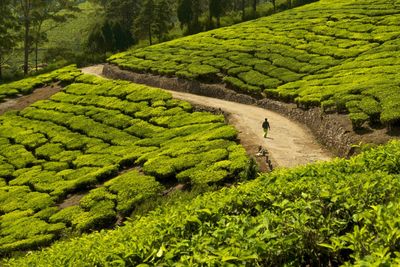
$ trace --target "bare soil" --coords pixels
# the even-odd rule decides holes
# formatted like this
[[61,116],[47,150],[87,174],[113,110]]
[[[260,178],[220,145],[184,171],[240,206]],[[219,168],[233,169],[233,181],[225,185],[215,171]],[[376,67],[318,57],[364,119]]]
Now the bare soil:
[[[248,153],[253,156],[257,153],[259,145],[265,147],[270,153],[270,158],[274,167],[292,167],[318,161],[324,161],[332,159],[332,154],[318,143],[311,132],[305,127],[275,112],[252,105],[248,105],[204,96],[181,92],[167,90],[176,98],[184,100],[197,105],[220,109],[229,114],[229,122],[234,125],[239,132],[238,138]],[[99,76],[103,76],[103,65],[97,65],[95,66],[82,69],[83,73],[93,74]],[[264,118],[268,118],[271,128],[267,139],[263,138],[263,131],[261,126]],[[257,160],[261,167],[262,172],[268,168],[264,158],[258,158]]]
[[59,209],[64,209],[72,206],[76,206],[79,205],[80,201],[88,192],[83,192],[85,193],[76,194],[72,194],[67,197],[62,203],[58,205]]
[[[304,127],[299,124],[288,119],[279,114],[259,107],[232,102],[208,97],[173,91],[169,91],[176,98],[184,100],[196,104],[220,108],[229,114],[228,117],[230,123],[234,125],[239,132],[239,138],[241,143],[250,155],[256,155],[259,146],[265,147],[270,153],[271,160],[274,167],[292,167],[309,163],[320,160],[329,160],[332,155],[313,139],[313,135]],[[268,118],[271,128],[267,138],[263,138],[263,132],[262,125],[264,118]],[[265,163],[265,159],[261,159]]]
[[49,98],[56,93],[62,90],[62,87],[58,85],[54,84],[49,86],[37,89],[34,90],[31,94],[23,96],[17,97],[19,98],[8,99],[4,102],[0,104],[0,115],[3,114],[8,111],[15,110],[21,110],[35,102],[41,100],[47,99]]

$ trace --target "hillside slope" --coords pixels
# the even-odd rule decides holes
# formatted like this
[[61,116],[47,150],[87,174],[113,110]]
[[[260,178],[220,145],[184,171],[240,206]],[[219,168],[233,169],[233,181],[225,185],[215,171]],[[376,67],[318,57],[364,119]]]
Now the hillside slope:
[[361,266],[398,266],[400,232],[398,226],[399,221],[400,195],[400,143],[396,140],[386,145],[364,153],[349,160],[340,159],[327,163],[322,163],[277,171],[245,184],[205,195],[190,202],[183,202],[174,206],[168,206],[127,224],[113,231],[104,231],[83,236],[68,242],[61,242],[41,252],[33,253],[22,258],[9,261],[5,266],[137,266],[202,266],[294,266],[338,266],[343,264]]
[[305,108],[320,106],[327,112],[348,112],[355,128],[359,128],[367,121],[372,125],[384,124],[388,126],[397,125],[400,120],[398,101],[400,94],[399,79],[395,72],[400,66],[399,56],[400,44],[397,39],[400,35],[400,1],[367,0],[365,1],[323,0],[321,1],[256,20],[183,38],[149,47],[120,53],[109,58],[109,62],[137,72],[150,72],[155,74],[176,76],[188,79],[196,79],[206,82],[224,82],[228,87],[261,97],[270,97],[285,101],[295,102]]
[[[266,148],[269,153],[268,157],[272,162],[273,167],[292,167],[306,164],[317,161],[328,160],[332,158],[332,154],[320,145],[310,131],[304,126],[293,121],[278,113],[251,105],[247,105],[215,98],[182,92],[167,90],[175,98],[190,102],[189,103],[214,110],[221,110],[227,113],[228,120],[238,131],[238,138],[246,150],[249,155],[255,155],[258,151],[260,145]],[[103,77],[103,65],[97,65],[81,69],[82,72]],[[263,138],[263,131],[261,126],[266,116],[271,124],[271,128],[268,134],[268,138]],[[255,157],[262,171],[269,169],[264,157]]]
[[170,93],[154,88],[122,81],[108,80],[81,73],[76,67],[70,66],[51,73],[5,85],[16,90],[28,87],[32,90],[44,84],[58,82],[64,89],[47,100],[38,101],[20,111],[12,111],[0,116],[0,257],[19,250],[35,249],[48,244],[72,231],[78,233],[112,227],[120,220],[128,216],[138,205],[158,197],[178,184],[191,186],[220,185],[248,178],[249,160],[244,149],[236,141],[237,132],[232,126],[226,125],[224,116],[203,112],[196,112],[189,103],[172,98]]

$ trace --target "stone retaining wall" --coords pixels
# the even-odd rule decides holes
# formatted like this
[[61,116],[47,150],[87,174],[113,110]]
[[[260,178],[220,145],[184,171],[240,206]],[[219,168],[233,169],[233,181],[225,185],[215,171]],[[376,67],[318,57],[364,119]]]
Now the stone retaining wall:
[[133,82],[166,89],[222,99],[239,103],[258,106],[279,113],[308,127],[319,142],[325,146],[336,155],[342,157],[347,157],[354,153],[353,144],[357,144],[362,140],[352,129],[351,123],[347,116],[336,114],[324,114],[319,107],[306,110],[299,108],[294,104],[268,99],[258,99],[254,97],[236,92],[227,88],[222,84],[204,84],[197,81],[192,81],[174,77],[168,77],[149,74],[136,73],[121,69],[115,65],[105,64],[103,71],[103,75],[110,78],[117,79],[128,80]]

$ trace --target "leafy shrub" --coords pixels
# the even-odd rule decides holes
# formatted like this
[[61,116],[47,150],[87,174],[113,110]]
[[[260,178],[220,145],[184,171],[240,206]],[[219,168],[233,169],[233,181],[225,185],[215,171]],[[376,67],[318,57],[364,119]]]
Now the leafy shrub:
[[369,118],[370,117],[366,114],[362,112],[357,112],[359,113],[350,113],[350,115],[349,115],[353,125],[354,129],[358,129],[362,127],[363,123],[367,121]]
[[396,225],[398,221],[398,205],[400,193],[400,167],[399,141],[392,141],[386,145],[374,148],[348,160],[344,159],[337,159],[331,162],[312,164],[291,169],[281,169],[241,185],[206,194],[188,202],[176,203],[141,217],[116,230],[92,234],[81,238],[56,244],[50,249],[35,253],[23,258],[14,259],[7,262],[10,267],[23,264],[40,265],[50,264],[58,260],[63,264],[72,260],[77,264],[105,265],[117,259],[134,264],[176,264],[217,265],[222,263],[238,265],[255,265],[259,264],[276,265],[286,264],[290,266],[328,264],[334,262],[338,265],[387,264],[398,264],[398,243],[399,235]]
[[280,83],[280,81],[276,79],[271,78],[260,73],[256,71],[253,70],[251,71],[239,74],[238,77],[246,83],[251,85],[256,86],[263,88],[276,88]]
[[[145,48],[136,48],[109,58],[110,63],[135,71],[146,71],[191,79],[204,80],[199,73],[212,73],[214,80],[220,82],[220,77],[229,88],[252,95],[271,97],[282,101],[296,103],[305,108],[320,107],[329,112],[350,113],[363,113],[369,116],[368,120],[373,124],[385,124],[389,127],[395,125],[400,121],[398,111],[398,77],[396,76],[399,63],[398,49],[400,42],[396,37],[400,32],[394,22],[397,18],[396,8],[391,4],[369,1],[363,6],[355,2],[349,3],[340,0],[333,3],[315,3],[298,9],[290,10],[254,21],[191,36]],[[358,110],[349,111],[346,107],[347,100],[343,99],[348,95],[360,95]],[[387,97],[386,91],[390,91],[394,99]],[[346,14],[338,14],[340,9],[346,9]],[[288,25],[297,25],[288,31]]]
[[[168,176],[175,182],[177,174],[198,164],[223,175],[215,176],[203,172],[211,184],[224,182],[219,180],[233,174],[227,164],[213,164],[229,158],[228,147],[235,145],[236,131],[233,127],[225,125],[225,117],[203,112],[195,112],[189,103],[173,99],[170,94],[159,89],[124,82],[93,78],[75,73],[71,68],[63,77],[53,77],[55,81],[63,78],[62,85],[70,83],[63,92],[53,95],[50,100],[40,101],[17,113],[9,113],[0,117],[0,211],[1,217],[0,230],[0,254],[10,253],[14,250],[35,249],[49,244],[64,234],[86,232],[111,227],[144,202],[158,198],[165,187],[149,173],[161,178]],[[58,209],[68,205],[86,191],[78,205]],[[125,168],[138,167],[143,173],[132,171],[119,175]],[[36,223],[39,228],[31,230]],[[32,230],[32,235],[25,233]],[[72,83],[74,79],[81,82]]]
[[164,188],[161,184],[154,179],[154,177],[148,176],[143,175],[136,171],[130,171],[105,183],[104,185],[108,191],[115,195],[117,202],[117,211],[123,214],[127,214],[133,210],[136,205],[145,200],[155,196],[161,192]]

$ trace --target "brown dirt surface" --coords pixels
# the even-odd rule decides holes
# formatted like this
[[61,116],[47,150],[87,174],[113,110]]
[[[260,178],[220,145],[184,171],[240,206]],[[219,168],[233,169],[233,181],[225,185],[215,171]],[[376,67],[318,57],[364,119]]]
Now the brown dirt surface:
[[79,194],[72,194],[67,197],[67,199],[66,199],[60,204],[57,206],[61,209],[64,209],[72,206],[76,206],[79,205],[80,201],[87,193],[83,193]]
[[[239,132],[239,138],[241,143],[250,155],[254,156],[257,152],[259,146],[265,147],[270,153],[270,158],[274,167],[293,167],[298,165],[302,165],[317,161],[324,161],[332,159],[332,154],[318,143],[311,132],[305,127],[277,113],[252,105],[248,105],[202,96],[187,93],[170,91],[175,99],[176,98],[184,100],[197,105],[219,108],[228,114],[229,122],[234,125]],[[97,65],[95,66],[82,69],[83,73],[93,74],[98,76],[102,76],[103,65]],[[261,126],[264,118],[268,118],[271,128],[267,138],[263,139],[263,130]],[[261,166],[262,171],[266,169],[265,159],[262,158],[257,161],[265,163]]]
[[54,85],[49,86],[37,89],[34,90],[31,94],[23,96],[17,97],[19,98],[8,99],[4,102],[0,104],[0,115],[3,114],[8,111],[15,110],[21,110],[37,101],[47,99],[56,93],[62,90],[62,87],[59,86],[54,84]]
[[[290,120],[277,113],[258,107],[207,97],[178,92],[170,91],[175,98],[181,99],[193,103],[220,108],[230,114],[228,117],[230,123],[234,125],[239,132],[239,138],[241,143],[251,155],[256,155],[259,145],[264,147],[271,153],[270,157],[274,167],[292,167],[320,160],[328,160],[332,157],[324,148],[315,141],[313,136],[308,130],[297,123]],[[266,139],[263,136],[263,130],[261,126],[265,118],[268,118],[271,128]]]

